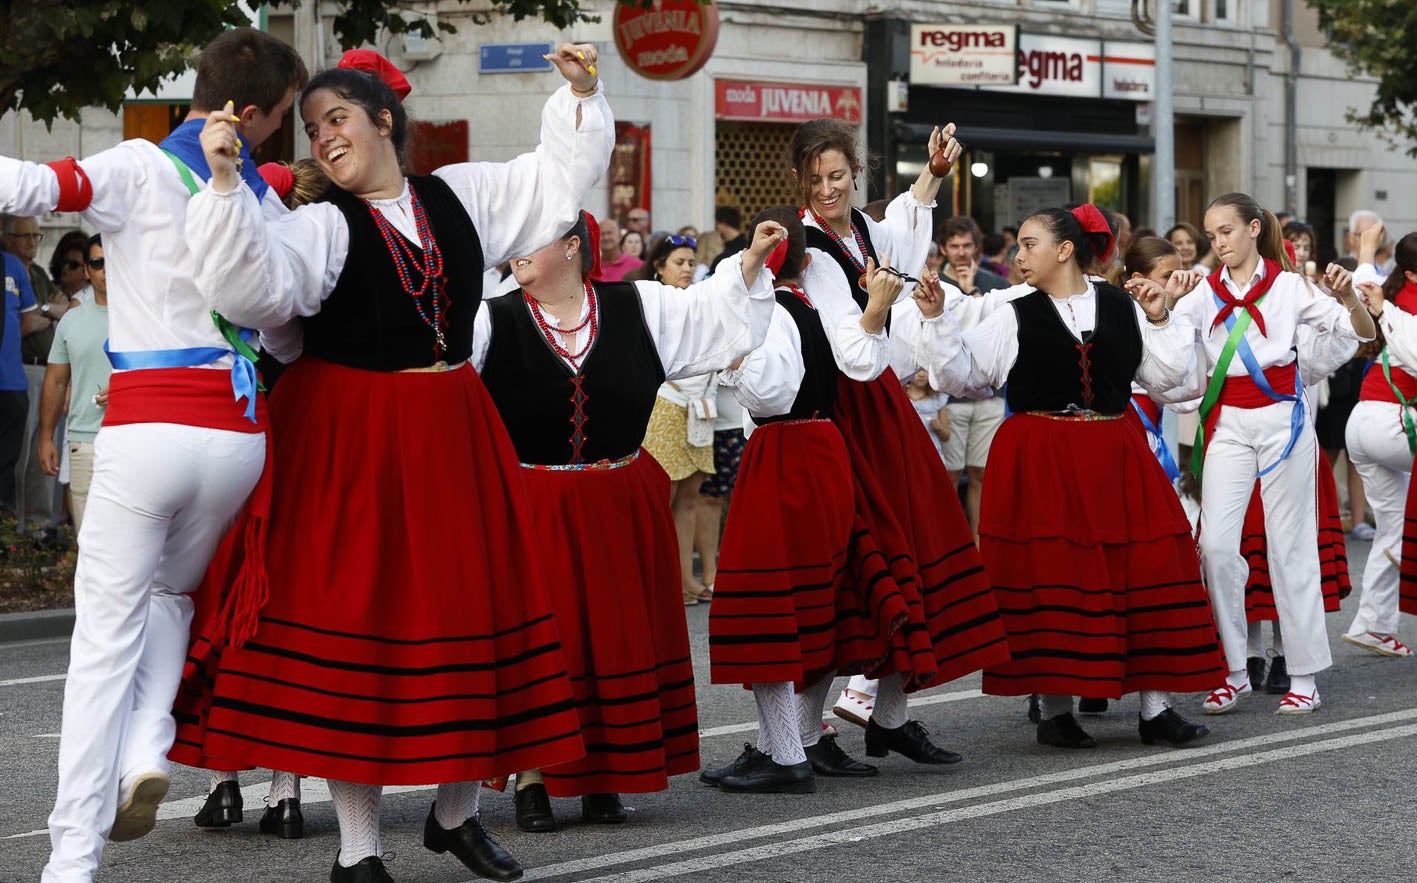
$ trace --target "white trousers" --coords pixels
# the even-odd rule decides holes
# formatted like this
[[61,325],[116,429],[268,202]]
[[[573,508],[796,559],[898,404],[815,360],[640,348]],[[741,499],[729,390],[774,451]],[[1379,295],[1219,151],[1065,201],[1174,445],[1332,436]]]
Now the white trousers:
[[[1292,404],[1279,403],[1255,409],[1223,408],[1204,460],[1200,534],[1202,565],[1229,668],[1233,672],[1246,669],[1248,631],[1244,600],[1248,569],[1240,551],[1243,522],[1258,471],[1276,461],[1289,441]],[[1324,620],[1317,541],[1316,438],[1311,426],[1305,426],[1290,455],[1261,480],[1270,573],[1277,610],[1285,641],[1287,667],[1291,675],[1311,675],[1327,668],[1332,664]]]
[[1369,631],[1385,634],[1397,634],[1399,624],[1399,571],[1394,562],[1400,560],[1406,501],[1414,460],[1402,423],[1401,406],[1395,403],[1360,401],[1349,418],[1346,433],[1348,455],[1360,474],[1369,506],[1375,517],[1377,528],[1364,569],[1359,610],[1346,633],[1356,635]]
[[121,779],[141,772],[169,770],[166,758],[176,731],[171,712],[187,650],[193,606],[189,594],[197,588],[216,546],[262,473],[265,436],[170,424],[107,426],[95,440],[94,474],[80,536],[75,585],[76,616],[63,707],[56,802],[49,823],[53,852],[41,878],[46,883],[92,880],[117,809]]

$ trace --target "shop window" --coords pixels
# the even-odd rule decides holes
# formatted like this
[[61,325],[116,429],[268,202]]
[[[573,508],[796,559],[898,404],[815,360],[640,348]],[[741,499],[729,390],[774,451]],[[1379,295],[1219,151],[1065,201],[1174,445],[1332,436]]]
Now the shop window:
[[798,124],[722,122],[717,123],[715,161],[716,205],[737,205],[746,219],[767,208],[782,205],[800,205],[790,170],[789,148]]
[[1088,165],[1089,176],[1088,181],[1088,202],[1098,206],[1118,211],[1123,210],[1123,195],[1122,188],[1123,172],[1121,160],[1112,158],[1091,158]]

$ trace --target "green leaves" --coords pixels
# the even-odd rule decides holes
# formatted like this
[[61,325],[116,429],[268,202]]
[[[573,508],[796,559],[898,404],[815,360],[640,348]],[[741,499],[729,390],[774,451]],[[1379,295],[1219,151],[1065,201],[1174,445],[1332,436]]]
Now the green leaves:
[[[79,4],[68,0],[18,0],[0,5],[0,113],[22,107],[47,124],[60,116],[77,120],[83,107],[100,105],[116,111],[130,89],[154,92],[164,78],[185,69],[188,57],[225,28],[249,23],[240,7],[228,0],[92,0]],[[431,38],[436,32],[424,17],[407,11],[407,0],[339,0],[332,23],[338,42],[346,49],[375,42],[382,33],[416,32]],[[490,0],[490,12],[474,15],[474,23],[486,23],[494,15],[508,15],[517,21],[533,17],[565,29],[578,21],[597,20],[580,9],[580,0]],[[298,7],[303,0],[274,0],[274,6]],[[439,20],[436,31],[454,33],[454,27]]]
[[1347,63],[1353,72],[1372,76],[1380,80],[1372,105],[1364,112],[1348,111],[1347,120],[1374,132],[1392,145],[1406,144],[1408,155],[1417,157],[1417,4],[1407,0],[1306,0],[1319,13],[1320,27],[1331,35],[1330,49]]

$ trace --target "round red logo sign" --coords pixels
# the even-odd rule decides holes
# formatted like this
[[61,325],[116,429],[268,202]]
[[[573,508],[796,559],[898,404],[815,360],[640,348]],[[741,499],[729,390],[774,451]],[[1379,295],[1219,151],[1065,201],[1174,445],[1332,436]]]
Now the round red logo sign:
[[656,0],[646,8],[616,4],[613,20],[615,42],[621,56],[630,68],[643,77],[660,80],[675,80],[687,77],[701,69],[712,53],[718,35],[719,19],[717,6],[713,3],[700,3],[695,0]]

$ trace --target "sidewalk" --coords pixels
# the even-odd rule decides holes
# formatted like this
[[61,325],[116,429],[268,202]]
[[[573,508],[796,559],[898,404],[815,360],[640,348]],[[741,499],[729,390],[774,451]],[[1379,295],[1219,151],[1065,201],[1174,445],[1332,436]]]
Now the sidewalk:
[[0,643],[69,637],[72,632],[75,616],[74,608],[6,614],[0,614]]

